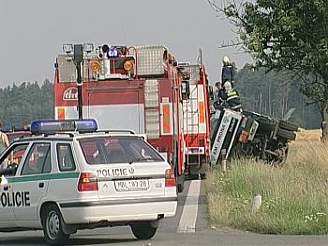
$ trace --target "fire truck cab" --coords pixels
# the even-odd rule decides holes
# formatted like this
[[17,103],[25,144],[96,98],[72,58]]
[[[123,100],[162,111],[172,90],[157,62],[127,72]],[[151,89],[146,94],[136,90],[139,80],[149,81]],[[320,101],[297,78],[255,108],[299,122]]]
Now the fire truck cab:
[[[181,79],[174,56],[163,46],[114,46],[105,44],[94,49],[89,47],[83,49],[82,76],[82,90],[83,118],[95,118],[98,122],[100,128],[107,129],[129,129],[146,136],[148,142],[156,148],[169,162],[174,167],[177,181],[177,189],[180,193],[183,189],[185,156],[184,151],[185,147],[183,129],[183,111],[181,87]],[[73,119],[78,118],[78,87],[76,83],[77,78],[73,50],[66,47],[66,53],[58,55],[56,60],[54,89],[55,97],[55,119]]]

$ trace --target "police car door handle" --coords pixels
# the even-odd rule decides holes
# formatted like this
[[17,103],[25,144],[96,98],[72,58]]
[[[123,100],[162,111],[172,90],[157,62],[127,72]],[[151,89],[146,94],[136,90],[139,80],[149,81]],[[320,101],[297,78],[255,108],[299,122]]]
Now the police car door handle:
[[39,183],[39,188],[43,188],[44,187],[44,183],[42,182]]
[[4,186],[3,189],[4,191],[8,191],[9,186],[8,188],[8,186]]

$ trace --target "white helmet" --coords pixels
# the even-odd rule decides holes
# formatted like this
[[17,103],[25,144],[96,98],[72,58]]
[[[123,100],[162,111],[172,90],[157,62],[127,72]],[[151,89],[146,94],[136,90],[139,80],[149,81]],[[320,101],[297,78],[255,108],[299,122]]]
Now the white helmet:
[[228,81],[227,80],[224,84],[224,87],[226,91],[230,91],[232,88],[232,86],[230,82]]
[[224,56],[223,59],[223,65],[231,65],[231,62],[229,57],[228,56]]

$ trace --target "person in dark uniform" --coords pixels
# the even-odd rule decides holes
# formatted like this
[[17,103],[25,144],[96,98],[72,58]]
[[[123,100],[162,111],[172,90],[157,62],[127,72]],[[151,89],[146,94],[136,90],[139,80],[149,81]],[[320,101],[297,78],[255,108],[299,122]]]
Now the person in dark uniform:
[[230,81],[232,84],[233,86],[235,74],[236,72],[236,68],[234,64],[234,63],[231,62],[228,56],[224,56],[223,61],[223,63],[221,75],[221,79],[223,86],[226,81]]
[[214,106],[216,109],[220,107],[225,100],[227,99],[227,95],[224,88],[222,86],[220,82],[216,82],[215,85],[216,89],[215,93],[215,97]]

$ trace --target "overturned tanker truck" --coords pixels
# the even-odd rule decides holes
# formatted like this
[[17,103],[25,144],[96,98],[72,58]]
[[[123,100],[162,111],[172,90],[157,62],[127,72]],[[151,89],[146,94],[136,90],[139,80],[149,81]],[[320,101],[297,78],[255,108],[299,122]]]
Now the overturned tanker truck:
[[[288,153],[288,146],[289,142],[295,140],[298,127],[296,124],[283,120],[277,120],[265,115],[254,112],[246,111],[235,111],[220,105],[212,112],[211,121],[211,166],[219,164],[221,160],[229,159],[233,156],[242,157],[251,157],[263,160],[275,165],[279,165],[286,160]],[[222,76],[228,76],[228,78],[222,78],[222,81],[230,80],[233,82],[234,73],[228,70],[232,67],[223,66],[222,71]]]
[[263,115],[253,112],[246,111],[240,112],[233,111],[229,109],[220,109],[222,110],[217,110],[211,119],[212,125],[211,139],[212,145],[211,164],[216,165],[221,159],[227,159],[231,156],[244,156],[253,157],[267,161],[271,163],[278,164],[282,163],[286,160],[288,153],[288,142],[295,140],[296,135],[295,132],[298,128],[298,126],[290,122],[273,119],[268,116]]

